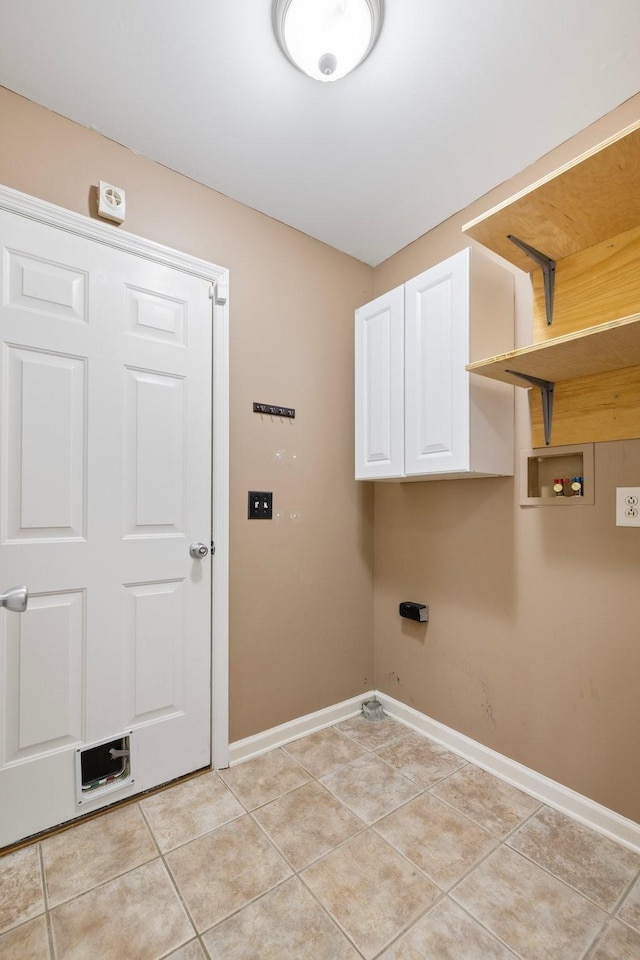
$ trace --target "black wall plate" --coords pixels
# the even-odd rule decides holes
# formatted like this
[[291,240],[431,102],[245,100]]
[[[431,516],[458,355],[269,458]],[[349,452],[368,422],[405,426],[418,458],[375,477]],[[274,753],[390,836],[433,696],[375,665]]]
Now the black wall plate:
[[272,512],[273,492],[248,491],[248,519],[272,519]]

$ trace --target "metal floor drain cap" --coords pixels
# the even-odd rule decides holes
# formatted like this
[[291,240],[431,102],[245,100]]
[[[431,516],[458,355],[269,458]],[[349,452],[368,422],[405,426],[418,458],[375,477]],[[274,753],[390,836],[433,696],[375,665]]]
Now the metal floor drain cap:
[[376,698],[363,702],[362,707],[362,714],[365,719],[372,721],[379,721],[384,719],[385,715],[382,705]]

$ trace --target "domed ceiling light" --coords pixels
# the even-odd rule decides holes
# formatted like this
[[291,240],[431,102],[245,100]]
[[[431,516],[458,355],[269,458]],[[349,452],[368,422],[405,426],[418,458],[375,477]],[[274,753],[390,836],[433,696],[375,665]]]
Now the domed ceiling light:
[[383,13],[383,0],[274,0],[274,27],[279,43],[286,55],[296,67],[313,78],[325,82],[340,79],[358,66],[372,50],[379,36]]

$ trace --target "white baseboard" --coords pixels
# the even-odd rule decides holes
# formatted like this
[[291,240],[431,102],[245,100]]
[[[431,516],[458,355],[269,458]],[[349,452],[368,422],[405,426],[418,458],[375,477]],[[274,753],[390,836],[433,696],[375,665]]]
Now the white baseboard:
[[276,747],[280,747],[301,737],[333,725],[341,721],[358,715],[361,711],[362,702],[375,696],[375,691],[370,691],[346,701],[301,717],[258,734],[229,744],[229,760],[231,766],[262,754]]
[[387,714],[407,726],[430,737],[466,759],[517,788],[628,848],[640,853],[640,824],[626,818],[578,793],[495,751],[387,695],[376,691],[370,691],[336,705],[299,718],[230,745],[229,752],[231,765],[250,759],[312,733],[360,714],[362,702],[377,695]]
[[387,714],[421,733],[425,734],[473,763],[537,799],[640,854],[640,824],[626,818],[580,794],[446,726],[385,694],[377,692],[377,696]]

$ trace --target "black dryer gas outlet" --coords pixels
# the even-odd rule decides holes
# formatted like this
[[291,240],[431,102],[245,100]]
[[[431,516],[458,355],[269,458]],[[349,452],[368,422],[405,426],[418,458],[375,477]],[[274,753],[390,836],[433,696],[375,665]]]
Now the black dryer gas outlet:
[[407,601],[408,602],[401,602],[399,606],[399,612],[400,616],[406,618],[414,620],[418,622],[427,622],[429,618],[429,606],[420,603]]

